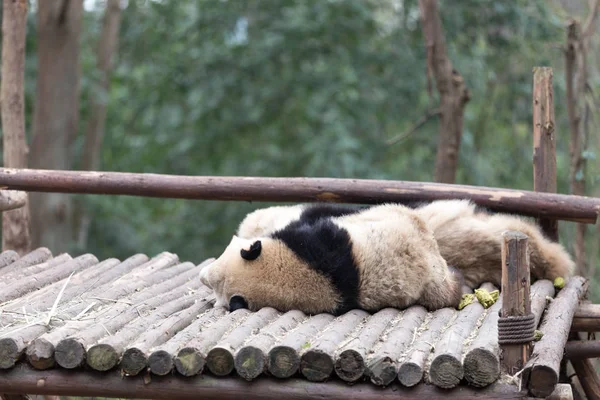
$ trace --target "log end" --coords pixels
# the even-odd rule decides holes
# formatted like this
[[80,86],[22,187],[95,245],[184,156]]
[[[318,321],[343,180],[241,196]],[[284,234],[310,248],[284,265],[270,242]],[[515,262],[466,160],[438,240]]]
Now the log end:
[[532,369],[529,379],[529,388],[532,395],[536,397],[540,397],[544,398],[550,396],[558,382],[558,376],[555,370],[545,365],[535,365]]
[[62,367],[68,369],[72,369],[81,366],[85,362],[86,356],[86,352],[84,346],[78,340],[71,338],[60,340],[56,347],[54,356],[57,363]]
[[49,369],[55,365],[55,361],[54,356],[55,349],[54,345],[47,340],[39,338],[32,341],[28,346],[26,350],[26,356],[29,363],[35,368],[41,370]]
[[269,372],[274,376],[280,378],[288,378],[294,375],[298,371],[300,363],[300,358],[296,350],[288,346],[276,346],[268,353],[268,361],[267,363]]
[[88,365],[93,369],[99,371],[107,371],[115,367],[119,360],[119,355],[113,347],[109,345],[105,344],[98,344],[93,346],[88,350],[86,360]]
[[423,375],[423,370],[421,366],[413,362],[406,362],[401,365],[398,371],[398,379],[401,384],[407,387],[411,387],[416,385],[422,381]]
[[332,357],[328,354],[319,350],[310,350],[301,355],[300,366],[300,370],[303,376],[307,378],[309,381],[318,382],[324,381],[330,377],[334,368],[334,362]]
[[243,378],[247,380],[251,380],[259,376],[265,369],[265,355],[262,350],[253,346],[248,346],[241,349],[235,356],[234,365],[237,373]]
[[476,348],[471,351],[465,356],[464,363],[464,377],[472,386],[479,387],[485,387],[496,381],[500,375],[500,365],[499,360],[496,354],[490,350],[482,348]]
[[206,359],[206,364],[211,373],[217,376],[226,376],[232,373],[234,366],[234,358],[232,352],[225,348],[221,347],[215,347],[208,352]]
[[157,375],[162,376],[166,375],[171,372],[174,366],[173,359],[172,355],[167,352],[163,350],[153,352],[148,359],[148,364],[149,368],[152,373]]
[[8,338],[0,339],[0,369],[7,369],[12,368],[19,359],[22,354],[22,349],[20,349],[18,345],[14,339]]
[[464,371],[461,362],[455,357],[449,354],[440,354],[433,360],[429,369],[429,378],[432,383],[440,388],[449,389],[454,387],[459,384],[464,375]]
[[371,361],[367,369],[367,373],[372,383],[379,386],[386,386],[393,382],[396,377],[398,373],[398,369],[396,364],[392,358],[388,357],[380,357]]
[[338,357],[335,362],[334,367],[336,374],[343,380],[349,382],[354,382],[360,379],[366,370],[364,360],[361,354],[354,350],[350,349],[343,351]]
[[145,353],[141,350],[137,348],[133,347],[126,350],[123,355],[121,361],[120,366],[122,371],[126,374],[131,376],[136,375],[144,369],[147,365],[148,359]]
[[180,374],[184,376],[193,376],[200,373],[203,369],[205,364],[205,360],[203,356],[195,348],[187,347],[180,350],[174,360],[175,367]]

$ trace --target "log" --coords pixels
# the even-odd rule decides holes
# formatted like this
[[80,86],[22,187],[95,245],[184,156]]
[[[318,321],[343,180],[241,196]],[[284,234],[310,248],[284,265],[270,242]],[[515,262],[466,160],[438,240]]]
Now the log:
[[587,290],[587,281],[582,277],[577,276],[570,279],[569,281],[550,304],[540,327],[544,335],[536,344],[532,353],[531,358],[525,367],[523,378],[525,385],[535,397],[545,397],[550,395],[558,381],[560,366],[574,313],[582,296]]
[[[440,388],[449,389],[454,387],[460,383],[464,376],[464,368],[462,362],[462,357],[464,344],[475,329],[478,323],[485,315],[485,307],[477,301],[468,305],[457,313],[456,319],[447,326],[436,344],[431,363],[429,367],[429,381]],[[496,290],[493,285],[486,283],[480,288],[490,291]]]
[[3,276],[8,273],[17,270],[21,270],[26,268],[30,266],[36,265],[44,262],[52,258],[52,254],[50,250],[44,247],[40,247],[26,254],[14,262],[0,269],[0,276]]
[[[171,324],[175,318],[179,316],[187,321],[211,307],[214,297],[199,298],[197,294],[193,294],[169,302],[160,307],[146,317],[140,317],[128,322],[117,334],[103,338],[87,350],[86,358],[88,366],[99,371],[105,371],[114,367],[134,339],[154,325],[164,320]],[[141,353],[134,351],[129,357],[125,364],[121,366],[125,373],[134,375],[146,365],[143,365],[137,372],[133,373],[141,360],[135,358]],[[151,334],[156,335],[156,330],[150,330]],[[169,316],[173,316],[174,318],[165,319]],[[202,292],[205,296],[208,292]],[[169,332],[164,332],[166,336]],[[144,364],[146,359],[144,355]]]
[[225,376],[230,374],[234,369],[234,355],[237,350],[253,333],[258,331],[273,321],[281,315],[278,311],[270,307],[265,307],[252,314],[240,325],[236,327],[226,336],[225,336],[210,350],[206,356],[206,365],[212,374],[219,376]]
[[589,400],[596,400],[600,399],[600,377],[595,367],[590,359],[572,359],[571,363],[576,373],[584,392]]
[[[213,308],[205,312],[184,329],[180,331],[164,344],[154,348],[148,359],[148,365],[151,372],[157,375],[164,376],[171,372],[175,366],[175,358],[179,350],[194,338],[200,335],[204,335],[204,331],[212,324],[219,320],[226,312],[225,308],[220,307]],[[203,364],[198,370],[202,370]],[[244,311],[240,311],[239,313],[244,313]]]
[[580,341],[568,341],[565,348],[565,353],[564,357],[568,359],[575,359],[596,358],[600,358],[600,340],[584,340]]
[[[500,353],[498,339],[498,323],[499,313],[502,303],[501,297],[488,311],[475,339],[466,354],[463,362],[465,379],[473,386],[478,387],[484,387],[489,385],[496,381],[500,374]],[[531,286],[531,310],[535,317],[535,326],[538,326],[540,320],[547,303],[547,297],[553,297],[555,290],[552,282],[548,280],[540,280]]]
[[[551,67],[533,67],[533,154],[534,192],[541,192],[556,193],[557,189],[556,164],[555,125],[553,83],[553,72]],[[558,241],[558,224],[555,219],[539,218],[538,223],[548,238],[554,241]]]
[[8,211],[20,208],[26,205],[27,199],[27,193],[22,191],[0,190],[0,212]]
[[475,387],[485,387],[496,381],[500,375],[499,345],[498,342],[498,324],[499,314],[502,304],[501,297],[493,306],[489,308],[476,336],[465,356],[463,361],[464,377],[469,384]]
[[399,358],[398,379],[401,384],[408,387],[416,386],[422,380],[424,373],[425,364],[443,330],[454,320],[457,314],[453,309],[447,308],[434,311],[425,321],[418,331],[419,336],[415,340],[415,344],[403,355]]
[[177,354],[174,360],[175,367],[179,373],[185,376],[191,376],[201,373],[206,363],[207,354],[210,348],[216,344],[221,337],[244,321],[250,313],[247,309],[239,309],[225,316],[206,328],[202,330],[202,334],[191,338]]
[[300,354],[302,350],[311,346],[311,340],[335,318],[330,314],[319,314],[309,318],[298,327],[290,332],[273,347],[269,351],[267,359],[267,363],[268,371],[274,376],[278,378],[288,378],[292,376],[299,370],[300,364]]
[[234,356],[234,365],[238,375],[247,380],[251,380],[257,377],[264,372],[267,363],[266,360],[267,354],[273,342],[295,327],[306,318],[305,314],[297,310],[293,310],[287,312],[262,329],[255,335],[251,336],[236,352]]
[[[167,314],[162,316],[160,322],[150,325],[144,326],[141,331],[142,333],[136,340],[134,344],[128,346],[123,355],[120,364],[120,368],[125,374],[130,376],[135,375],[142,371],[148,364],[148,354],[151,348],[163,344],[177,333],[189,325],[200,314],[212,307],[213,296],[211,296],[210,301],[204,300],[199,300],[190,306],[172,315]],[[119,336],[122,336],[122,331],[128,328],[128,326],[119,332]],[[148,318],[143,321],[147,322]]]
[[334,369],[338,377],[347,382],[355,382],[361,378],[366,370],[366,362],[368,353],[375,345],[381,336],[390,328],[394,327],[401,316],[399,310],[391,308],[385,308],[372,315],[367,320],[356,336],[352,336],[340,345],[335,358]]
[[397,360],[416,339],[418,330],[422,325],[427,315],[427,310],[421,306],[412,306],[403,312],[402,317],[390,331],[385,336],[384,341],[380,342],[380,346],[376,347],[373,355],[367,358],[367,373],[372,383],[381,386],[387,386],[395,380],[398,374],[398,364]]
[[287,379],[284,384],[279,380],[265,377],[254,382],[247,382],[241,379],[223,379],[205,376],[200,379],[188,379],[173,375],[161,377],[153,375],[151,384],[145,384],[142,378],[123,378],[118,370],[102,373],[94,371],[67,371],[60,369],[37,371],[22,365],[0,375],[0,393],[26,392],[32,394],[92,397],[176,399],[232,400],[243,399],[253,400],[310,399],[332,400],[336,399],[359,400],[395,400],[399,399],[416,400],[429,399],[433,400],[454,399],[471,400],[494,399],[527,399],[523,392],[519,392],[515,386],[507,384],[496,384],[484,389],[472,389],[465,386],[449,392],[440,390],[430,385],[420,385],[410,390],[394,385],[386,389],[379,388],[369,383],[358,383],[350,386],[342,382],[331,381],[326,384],[318,385],[303,379]]
[[547,306],[548,302],[548,298],[554,298],[555,294],[555,289],[553,283],[549,280],[539,280],[534,283],[531,287],[530,306],[532,314],[534,314],[535,318],[535,326],[538,327],[540,323],[543,313]]
[[0,277],[2,276],[4,272],[4,268],[11,264],[15,262],[19,259],[19,257],[18,253],[12,250],[5,250],[7,251],[2,251],[0,254]]
[[60,280],[68,276],[73,272],[77,272],[83,269],[98,263],[98,259],[94,256],[90,254],[85,254],[70,261],[44,272],[37,274],[36,279],[25,277],[14,281],[10,284],[0,289],[0,303],[15,299],[24,295],[36,289]]
[[571,330],[575,332],[600,332],[600,304],[581,304],[575,313],[575,314]]
[[547,397],[546,400],[573,400],[573,392],[572,388],[570,384],[557,384],[555,389],[550,396]]
[[[519,317],[526,316],[531,313],[530,294],[530,269],[528,247],[528,238],[524,233],[509,231],[502,233],[503,245],[501,249],[502,259],[502,302],[501,317]],[[502,368],[504,372],[512,376],[522,369],[529,358],[530,345],[528,341],[523,343],[514,343],[500,344],[501,352]],[[499,327],[499,342],[502,340]]]
[[311,342],[311,346],[303,351],[300,362],[300,371],[309,381],[318,382],[324,381],[330,377],[334,370],[335,352],[341,342],[342,344],[359,326],[360,328],[370,315],[365,311],[356,309],[348,312],[338,317],[317,337]]
[[27,267],[19,270],[13,270],[12,272],[4,274],[2,278],[4,282],[9,283],[25,277],[33,275],[50,270],[55,267],[59,266],[64,263],[73,259],[71,256],[65,253],[50,259],[45,262]]
[[[174,267],[170,271],[159,271],[152,274],[153,270],[164,264],[171,264],[177,259],[172,257],[157,257],[131,272],[119,278],[120,284],[118,285],[111,281],[86,293],[88,299],[94,298],[93,302],[99,302],[117,300],[131,293],[135,293],[141,289],[155,283],[163,282],[166,278],[169,285],[175,280],[170,278],[178,268]],[[16,361],[20,357],[28,343],[37,338],[48,331],[48,327],[44,324],[33,325],[25,324],[12,328],[12,333],[3,332],[0,342],[0,348],[4,348],[7,352],[0,352],[0,369],[12,367]],[[61,312],[68,312],[72,316],[76,316],[90,306],[84,301],[77,301],[64,308],[61,307]],[[49,335],[62,338],[68,336],[64,331],[72,327],[77,322],[76,332],[80,326],[78,322],[72,321],[66,325],[52,330]],[[204,263],[197,268],[188,269],[194,265],[190,263],[182,265],[184,272],[178,279],[182,277],[186,280],[198,273]],[[128,266],[122,267],[127,261],[114,268],[116,270],[128,268]],[[131,257],[128,262],[135,262]],[[141,271],[145,271],[147,275],[143,275]],[[89,325],[94,322],[88,320]],[[55,343],[61,339],[55,339]],[[97,296],[108,296],[106,297],[95,297]]]
[[[55,331],[34,340],[33,344],[39,340],[52,342],[56,347],[56,360],[61,367],[70,369],[75,368],[83,364],[86,358],[86,349],[107,335],[116,334],[128,324],[133,323],[138,318],[150,318],[150,314],[157,313],[167,317],[171,311],[175,312],[181,309],[181,297],[186,298],[186,304],[191,305],[194,298],[185,297],[189,290],[196,290],[199,285],[187,282],[182,285],[171,290],[167,287],[161,286],[139,292],[114,305],[108,309],[100,309],[96,312],[89,315],[86,321],[79,323],[75,321],[66,325],[59,331]],[[157,293],[163,288],[165,293]],[[208,292],[199,292],[200,296]]]
[[591,197],[564,195],[507,189],[472,186],[401,181],[322,178],[271,178],[249,177],[193,176],[80,171],[19,169],[0,168],[0,185],[12,189],[39,192],[122,195],[168,198],[241,201],[314,202],[320,201],[371,204],[393,202],[429,201],[443,199],[471,199],[476,203],[491,210],[540,217],[554,218],[594,224],[600,211],[600,200]]

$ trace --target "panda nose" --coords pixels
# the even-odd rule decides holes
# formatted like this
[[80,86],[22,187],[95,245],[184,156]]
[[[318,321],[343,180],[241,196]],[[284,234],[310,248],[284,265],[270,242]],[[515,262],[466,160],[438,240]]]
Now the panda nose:
[[235,295],[230,298],[229,305],[229,311],[232,312],[238,309],[248,309],[248,304],[244,297],[237,295]]

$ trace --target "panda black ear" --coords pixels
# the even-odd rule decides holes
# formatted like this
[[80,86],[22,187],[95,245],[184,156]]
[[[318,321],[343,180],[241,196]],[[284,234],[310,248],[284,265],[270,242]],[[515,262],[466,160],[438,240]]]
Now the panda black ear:
[[261,242],[262,241],[258,240],[251,245],[249,250],[243,249],[241,249],[241,257],[245,259],[246,260],[255,260],[261,253],[262,247]]

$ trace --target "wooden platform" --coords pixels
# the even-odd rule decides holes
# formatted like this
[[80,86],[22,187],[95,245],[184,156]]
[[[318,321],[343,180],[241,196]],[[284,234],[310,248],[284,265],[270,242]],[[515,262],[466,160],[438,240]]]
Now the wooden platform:
[[[31,394],[39,377],[66,377],[74,382],[85,382],[85,375],[106,376],[89,387],[114,381],[114,395],[123,395],[122,386],[115,377],[123,375],[133,385],[145,384],[159,393],[158,384],[203,386],[210,381],[216,389],[228,382],[233,393],[246,387],[244,381],[271,382],[265,375],[283,379],[298,390],[329,391],[346,382],[365,382],[355,388],[375,396],[404,390],[407,396],[436,388],[450,389],[462,398],[483,395],[500,388],[504,398],[520,398],[524,396],[509,377],[501,376],[498,357],[497,323],[500,300],[487,309],[476,301],[462,310],[444,309],[431,313],[416,305],[406,310],[385,309],[372,315],[358,309],[336,318],[328,314],[308,316],[298,311],[282,313],[268,307],[255,313],[243,309],[231,313],[211,307],[214,299],[210,289],[202,285],[198,277],[200,271],[211,259],[199,265],[180,261],[176,255],[165,252],[151,258],[139,253],[123,261],[109,259],[101,262],[93,255],[87,254],[74,258],[66,254],[53,257],[47,249],[40,248],[19,259],[15,252],[0,253],[0,393],[14,392],[17,381]],[[554,297],[554,287],[550,281],[538,281],[532,287],[532,311],[539,326],[548,298]],[[326,385],[306,386],[306,382],[330,381]],[[72,389],[71,394],[102,393]],[[489,387],[480,394],[475,388]]]

